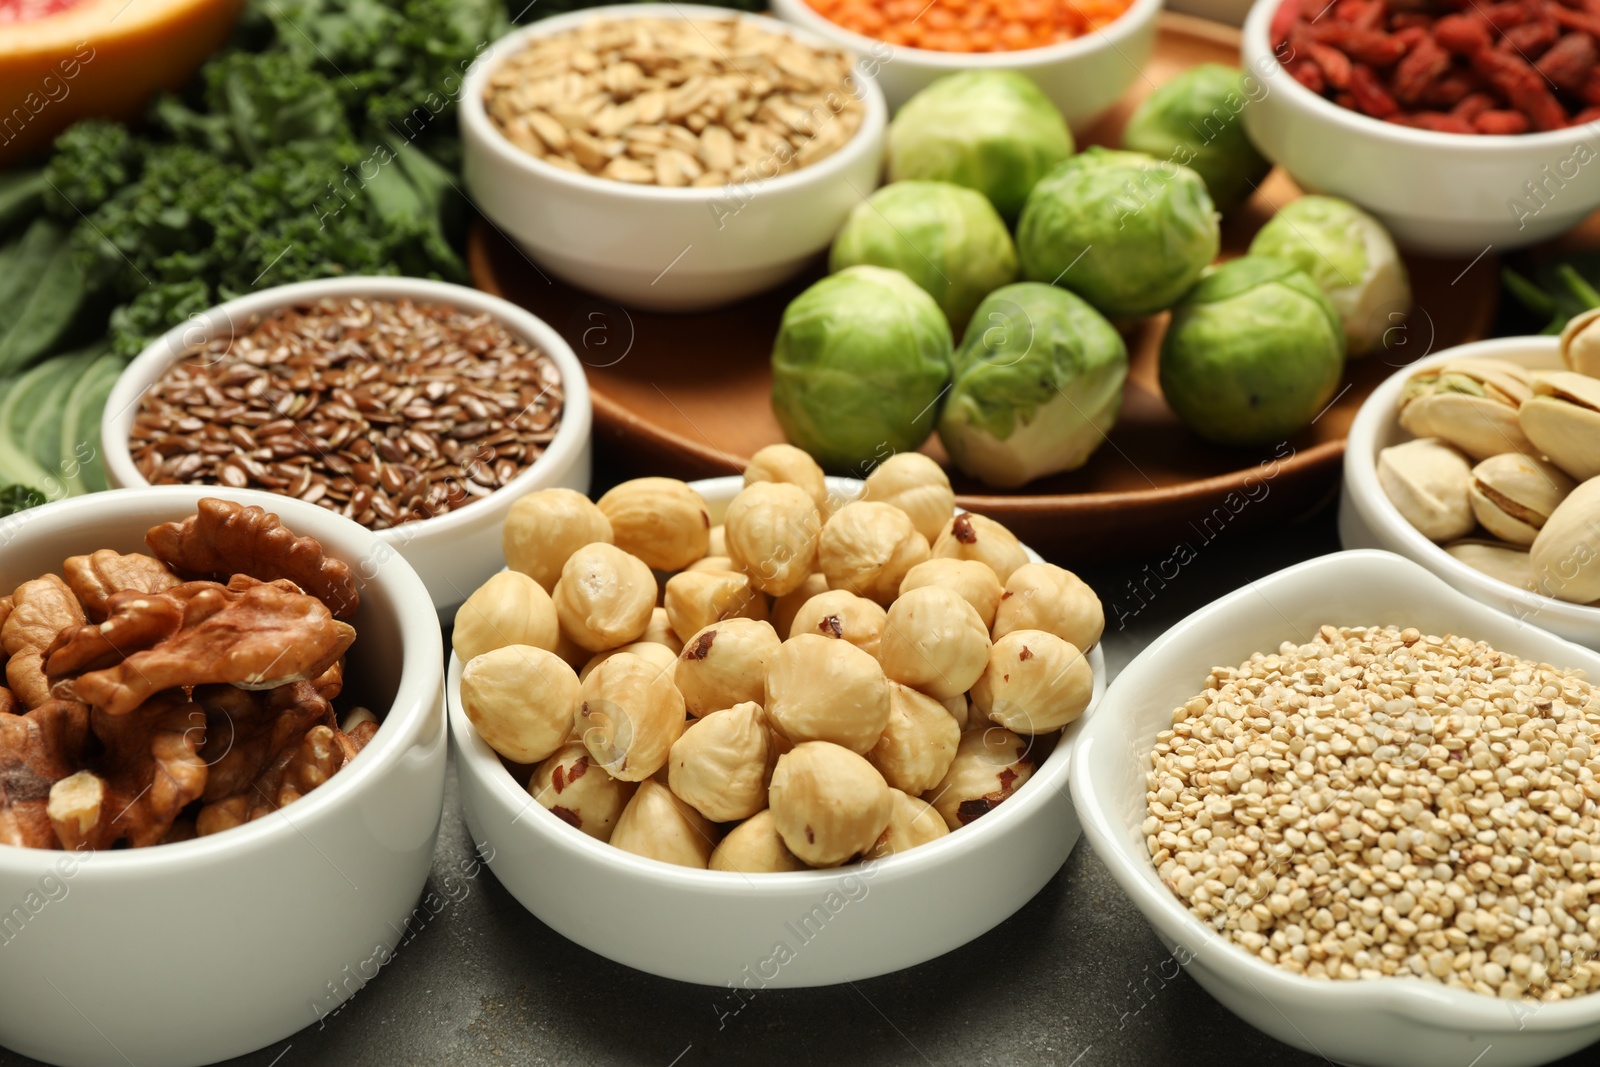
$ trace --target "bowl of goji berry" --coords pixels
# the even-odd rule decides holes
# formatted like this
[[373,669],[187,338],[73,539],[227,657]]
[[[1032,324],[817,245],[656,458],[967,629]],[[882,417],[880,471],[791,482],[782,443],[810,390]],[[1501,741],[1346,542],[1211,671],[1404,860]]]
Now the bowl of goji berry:
[[1600,204],[1600,152],[1591,141],[1600,128],[1600,7],[1565,6],[1552,0],[1517,0],[1465,5],[1445,0],[1275,0],[1257,0],[1244,26],[1243,63],[1268,86],[1242,111],[1246,129],[1259,148],[1306,189],[1345,197],[1378,216],[1404,248],[1425,254],[1470,256],[1537,243],[1572,229]]

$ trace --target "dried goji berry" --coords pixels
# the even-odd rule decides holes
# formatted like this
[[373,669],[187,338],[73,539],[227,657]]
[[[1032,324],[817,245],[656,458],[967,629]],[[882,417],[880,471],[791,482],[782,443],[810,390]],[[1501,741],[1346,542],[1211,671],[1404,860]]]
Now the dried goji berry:
[[1509,95],[1512,106],[1526,115],[1534,129],[1542,131],[1559,129],[1567,125],[1567,115],[1557,99],[1542,82],[1535,84],[1521,81]]
[[1327,84],[1336,89],[1343,89],[1348,86],[1352,64],[1350,58],[1336,49],[1319,43],[1313,43],[1308,48],[1308,56],[1321,69]]
[[1542,12],[1539,5],[1523,0],[1503,0],[1503,2],[1480,6],[1476,4],[1472,5],[1479,10],[1492,26],[1503,33],[1509,28],[1537,18]]
[[1352,69],[1349,86],[1350,95],[1355,99],[1358,110],[1368,115],[1381,119],[1396,114],[1401,108],[1387,88],[1383,86],[1372,68],[1361,64],[1355,64]]
[[1326,90],[1326,82],[1320,68],[1310,60],[1301,58],[1291,62],[1287,69],[1294,79],[1311,91],[1320,95]]
[[1472,134],[1478,132],[1472,124],[1466,121],[1444,113],[1428,111],[1401,114],[1390,120],[1400,124],[1436,132]]
[[1356,61],[1378,67],[1388,66],[1400,61],[1405,54],[1405,46],[1386,33],[1334,23],[1320,23],[1309,27],[1311,35],[1319,42],[1337,48]]
[[1487,110],[1477,115],[1472,121],[1477,131],[1483,134],[1500,135],[1525,133],[1529,127],[1528,119],[1519,112],[1506,110]]
[[1397,33],[1401,31],[1412,29],[1421,29],[1425,30],[1432,25],[1434,20],[1432,15],[1421,12],[1398,12],[1390,16],[1389,24],[1391,31]]
[[1483,85],[1482,80],[1476,73],[1469,70],[1452,69],[1433,82],[1423,94],[1419,102],[1429,108],[1452,108],[1463,100],[1470,94],[1481,90]]
[[1511,27],[1504,32],[1499,48],[1511,50],[1525,59],[1532,60],[1541,55],[1555,43],[1559,32],[1557,24],[1552,20],[1531,21]]
[[1583,32],[1575,32],[1564,36],[1535,61],[1534,66],[1545,78],[1560,88],[1576,92],[1581,90],[1595,69],[1600,56],[1593,38]]
[[1433,82],[1451,67],[1451,55],[1429,37],[1418,43],[1395,68],[1392,81],[1394,94],[1398,99],[1413,103],[1419,100]]
[[1589,77],[1578,91],[1577,95],[1588,104],[1600,106],[1600,70],[1595,70]]
[[1600,121],[1600,107],[1590,107],[1581,111],[1570,120],[1569,127],[1585,126]]
[[1484,17],[1475,13],[1452,15],[1440,19],[1433,25],[1432,32],[1437,43],[1453,53],[1465,55],[1490,47],[1492,40],[1491,27]]
[[1407,52],[1422,40],[1430,36],[1429,30],[1423,27],[1413,27],[1395,32],[1392,36]]
[[1287,41],[1291,30],[1302,17],[1301,0],[1283,0],[1274,14],[1270,25],[1269,36],[1275,51]]
[[1586,10],[1581,12],[1553,6],[1548,13],[1558,24],[1600,38],[1600,12]]
[[1340,107],[1345,109],[1354,111],[1359,110],[1356,103],[1354,96],[1347,92],[1341,92],[1334,95],[1333,102]]
[[1473,92],[1464,97],[1450,109],[1450,114],[1469,122],[1484,112],[1493,109],[1496,103],[1493,96],[1485,92]]
[[1334,7],[1333,14],[1338,22],[1365,29],[1380,29],[1385,15],[1384,4],[1379,0],[1336,0]]

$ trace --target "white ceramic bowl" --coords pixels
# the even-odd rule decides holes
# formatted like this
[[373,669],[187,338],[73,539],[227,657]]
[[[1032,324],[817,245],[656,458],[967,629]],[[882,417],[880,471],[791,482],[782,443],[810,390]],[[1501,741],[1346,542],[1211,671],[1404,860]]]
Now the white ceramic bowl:
[[75,854],[0,845],[0,1044],[30,1057],[72,1067],[123,1067],[130,1063],[183,1067],[226,1059],[266,1046],[332,1013],[372,977],[398,941],[429,873],[442,809],[446,754],[441,635],[427,592],[415,572],[364,528],[315,506],[262,493],[191,486],[166,486],[69,499],[0,521],[0,585],[7,589],[60,566],[65,557],[102,548],[142,552],[147,528],[193,514],[197,500],[208,495],[262,505],[357,570],[362,600],[345,690],[385,716],[375,738],[351,765],[295,804],[247,825],[206,838],[148,848]]
[[495,317],[513,333],[546,353],[561,371],[564,412],[557,433],[538,460],[493,494],[459,510],[376,533],[390,554],[400,554],[421,575],[441,619],[447,624],[466,597],[502,565],[501,526],[510,506],[523,495],[542,488],[565,487],[587,492],[591,473],[591,401],[583,365],[557,331],[527,311],[503,299],[466,287],[424,279],[389,277],[350,277],[309,281],[260,290],[226,302],[174,328],[146,348],[121,374],[106,403],[101,433],[107,475],[112,488],[149,486],[133,462],[128,440],[143,393],[188,352],[209,339],[248,329],[251,319],[295,303],[345,297],[436,302]]
[[1320,625],[1409,625],[1433,634],[1453,633],[1487,641],[1499,650],[1600,676],[1600,656],[1479,604],[1409,560],[1384,552],[1356,551],[1319,557],[1263,578],[1193,614],[1156,640],[1121,672],[1077,742],[1070,773],[1072,792],[1092,848],[1177,960],[1224,1006],[1276,1039],[1340,1064],[1382,1067],[1517,1067],[1548,1062],[1600,1039],[1600,994],[1561,1003],[1511,1002],[1404,977],[1352,982],[1318,980],[1284,971],[1226,940],[1197,918],[1163,885],[1149,856],[1141,826],[1147,814],[1146,774],[1153,738],[1170,725],[1172,710],[1200,691],[1212,666],[1238,664],[1255,652],[1273,652],[1284,640],[1307,640]]
[[850,31],[822,16],[804,0],[771,0],[772,9],[779,17],[803,27],[858,56],[875,75],[892,112],[938,77],[965,70],[1013,70],[1032,78],[1063,113],[1074,133],[1080,134],[1117,101],[1138,76],[1152,52],[1162,0],[1134,0],[1122,16],[1101,29],[1074,40],[1039,48],[994,53],[955,53],[897,46]]
[[1243,26],[1242,66],[1265,86],[1241,112],[1247,133],[1263,154],[1286,170],[1304,190],[1348,198],[1382,220],[1401,247],[1426,254],[1476,256],[1491,246],[1501,251],[1537,243],[1567,231],[1600,206],[1600,167],[1586,128],[1507,136],[1459,135],[1401,127],[1341,107],[1300,85],[1279,64],[1270,45],[1269,26],[1280,0],[1257,0]]
[[818,48],[830,45],[817,35],[764,16],[733,13],[726,9],[672,3],[593,8],[544,19],[496,41],[474,65],[465,82],[460,105],[464,181],[474,203],[494,224],[551,273],[580,288],[640,308],[681,311],[709,308],[767,290],[799,272],[829,245],[851,209],[878,186],[888,112],[876,83],[856,71],[865,111],[861,127],[841,148],[810,166],[747,183],[714,188],[671,188],[634,184],[565,171],[532,156],[505,139],[486,114],[482,96],[490,74],[528,41],[602,18],[745,19]]
[[1591,648],[1600,648],[1600,608],[1564,602],[1505,583],[1465,564],[1417,531],[1400,513],[1381,488],[1376,475],[1377,455],[1383,448],[1409,440],[1414,436],[1400,427],[1396,411],[1405,381],[1420,368],[1459,358],[1495,358],[1542,369],[1560,368],[1558,338],[1540,336],[1495,339],[1468,344],[1436,353],[1396,372],[1369,396],[1353,421],[1347,440],[1338,518],[1341,543],[1346,548],[1381,548],[1403,555],[1425,566],[1464,593],[1509,614],[1521,622],[1532,623]]
[[[983,819],[926,845],[879,861],[838,869],[753,876],[680,867],[632,855],[581,833],[536,803],[508,772],[462,712],[459,697],[460,662],[452,657],[447,685],[452,741],[468,827],[493,850],[490,867],[504,886],[536,916],[567,938],[624,965],[668,978],[722,987],[799,987],[825,985],[880,975],[926,961],[972,940],[1009,917],[1054,876],[1078,839],[1079,828],[1066,787],[1068,759],[1082,724],[1094,717],[1105,682],[1104,658],[1098,646],[1089,655],[1096,678],[1094,703],[1068,731],[1031,779]],[[714,522],[743,484],[738,476],[691,483],[711,505]],[[831,477],[830,488],[848,500],[859,494],[861,482]],[[785,963],[775,947],[782,942],[794,956]]]

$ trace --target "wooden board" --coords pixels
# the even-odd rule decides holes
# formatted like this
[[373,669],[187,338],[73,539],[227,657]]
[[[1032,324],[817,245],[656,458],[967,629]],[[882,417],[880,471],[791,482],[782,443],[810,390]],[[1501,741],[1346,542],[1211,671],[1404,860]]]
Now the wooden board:
[[[1499,274],[1492,256],[1473,262],[1407,257],[1417,303],[1411,317],[1397,326],[1391,351],[1351,363],[1341,392],[1311,427],[1281,445],[1256,452],[1205,445],[1186,430],[1164,403],[1156,380],[1163,315],[1128,331],[1131,365],[1121,418],[1086,467],[1011,491],[997,491],[951,471],[961,504],[1005,522],[1024,540],[1051,558],[1068,563],[1154,554],[1207,542],[1225,527],[1241,529],[1288,520],[1319,504],[1336,487],[1346,432],[1363,399],[1395,369],[1427,353],[1484,336],[1494,318]],[[770,409],[769,353],[785,304],[823,273],[820,260],[813,271],[776,291],[709,313],[675,315],[628,310],[545,278],[494,229],[480,225],[468,250],[477,285],[523,305],[563,332],[587,367],[594,396],[597,457],[609,475],[663,474],[688,478],[738,472],[757,448],[785,439]],[[1125,98],[1085,139],[1086,143],[1117,144],[1128,114],[1156,85],[1201,62],[1237,63],[1238,31],[1185,16],[1163,15],[1155,54]],[[1277,169],[1223,227],[1224,255],[1240,253],[1277,207],[1301,194]],[[936,436],[923,450],[947,463]]]

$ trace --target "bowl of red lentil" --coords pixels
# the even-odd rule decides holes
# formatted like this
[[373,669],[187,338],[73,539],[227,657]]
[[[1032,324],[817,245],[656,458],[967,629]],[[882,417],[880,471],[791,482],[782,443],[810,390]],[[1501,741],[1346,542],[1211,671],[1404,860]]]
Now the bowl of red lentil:
[[1069,781],[1087,840],[1172,954],[1160,971],[1169,980],[1181,966],[1228,1009],[1279,1040],[1334,1062],[1380,1067],[1519,1066],[1549,1063],[1600,1039],[1600,687],[1600,655],[1478,602],[1412,560],[1364,549],[1322,556],[1260,579],[1178,622],[1124,668],[1077,741]]
[[1600,151],[1590,144],[1600,105],[1600,17],[1541,0],[1462,6],[1431,2],[1403,6],[1375,0],[1258,0],[1243,26],[1243,64],[1268,87],[1240,112],[1255,145],[1306,190],[1345,197],[1380,218],[1401,246],[1419,253],[1470,257],[1542,242],[1562,234],[1600,207]]
[[1062,112],[1078,134],[1115,103],[1140,74],[1153,49],[1161,0],[946,0],[771,0],[773,13],[854,53],[876,78],[892,111],[935,79],[954,72],[976,69],[1015,70],[1033,79]]
[[[107,473],[113,488],[187,483],[263,490],[321,506],[375,531],[382,554],[400,554],[418,572],[447,622],[469,594],[503,566],[500,529],[510,504],[530,491],[559,485],[587,492],[590,476],[590,398],[582,365],[556,329],[506,300],[460,286],[413,278],[352,277],[312,281],[266,289],[226,302],[167,332],[129,365],[109,396],[101,426]],[[383,560],[352,562],[363,573]]]

